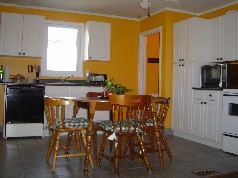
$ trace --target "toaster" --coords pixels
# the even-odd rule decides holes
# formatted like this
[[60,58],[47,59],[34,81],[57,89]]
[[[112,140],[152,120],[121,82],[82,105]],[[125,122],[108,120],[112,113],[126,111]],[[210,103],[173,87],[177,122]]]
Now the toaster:
[[101,83],[105,81],[106,79],[107,81],[107,74],[103,74],[89,73],[88,78],[88,82],[95,83]]

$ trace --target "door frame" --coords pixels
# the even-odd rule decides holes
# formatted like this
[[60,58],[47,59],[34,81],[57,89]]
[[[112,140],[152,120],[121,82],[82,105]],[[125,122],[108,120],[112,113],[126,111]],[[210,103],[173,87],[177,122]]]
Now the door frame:
[[162,72],[161,74],[162,54],[162,26],[140,33],[139,36],[139,48],[138,67],[138,94],[146,94],[146,50],[147,36],[150,35],[157,33],[160,33],[159,44],[160,47],[159,52],[159,91],[158,95],[160,96],[161,92],[161,78]]

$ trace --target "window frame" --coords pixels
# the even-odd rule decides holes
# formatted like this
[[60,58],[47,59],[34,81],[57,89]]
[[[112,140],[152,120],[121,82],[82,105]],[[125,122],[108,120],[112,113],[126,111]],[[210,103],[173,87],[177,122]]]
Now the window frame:
[[[76,77],[83,77],[83,67],[84,47],[84,24],[82,23],[78,23],[68,22],[58,21],[46,20],[45,25],[45,37],[44,50],[44,54],[42,58],[41,59],[41,76],[45,76],[58,77],[60,76],[65,77],[71,75],[75,76]],[[77,48],[77,58],[76,71],[57,71],[47,70],[47,57],[48,37],[48,28],[49,26],[56,27],[67,27],[74,28],[78,29],[77,42],[76,40],[77,46],[79,43],[80,47]]]

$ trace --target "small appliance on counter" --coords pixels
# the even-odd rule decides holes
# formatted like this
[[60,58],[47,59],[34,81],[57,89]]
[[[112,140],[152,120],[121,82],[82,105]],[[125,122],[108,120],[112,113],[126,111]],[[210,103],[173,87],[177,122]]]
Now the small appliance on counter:
[[107,74],[103,74],[89,73],[88,77],[88,81],[87,82],[89,83],[100,84],[104,82],[106,79],[107,81]]
[[201,69],[201,87],[204,88],[238,88],[238,64],[224,63],[217,63],[219,64],[206,65],[202,66]]

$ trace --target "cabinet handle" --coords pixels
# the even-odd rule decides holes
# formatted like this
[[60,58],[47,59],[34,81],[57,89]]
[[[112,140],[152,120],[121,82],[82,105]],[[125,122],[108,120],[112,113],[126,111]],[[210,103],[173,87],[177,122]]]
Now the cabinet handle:
[[181,64],[178,65],[181,66]]
[[209,97],[212,97],[212,94],[209,94]]
[[206,104],[206,102],[203,103]]
[[21,55],[20,51],[18,54]]
[[181,65],[184,66],[184,64]]
[[25,55],[25,53],[22,54]]
[[181,61],[181,59],[178,60]]
[[220,58],[220,60],[223,60],[223,58]]
[[181,60],[184,61],[184,59]]
[[219,60],[219,58],[216,59]]
[[91,57],[88,58],[91,59]]
[[200,103],[203,104],[203,102]]

